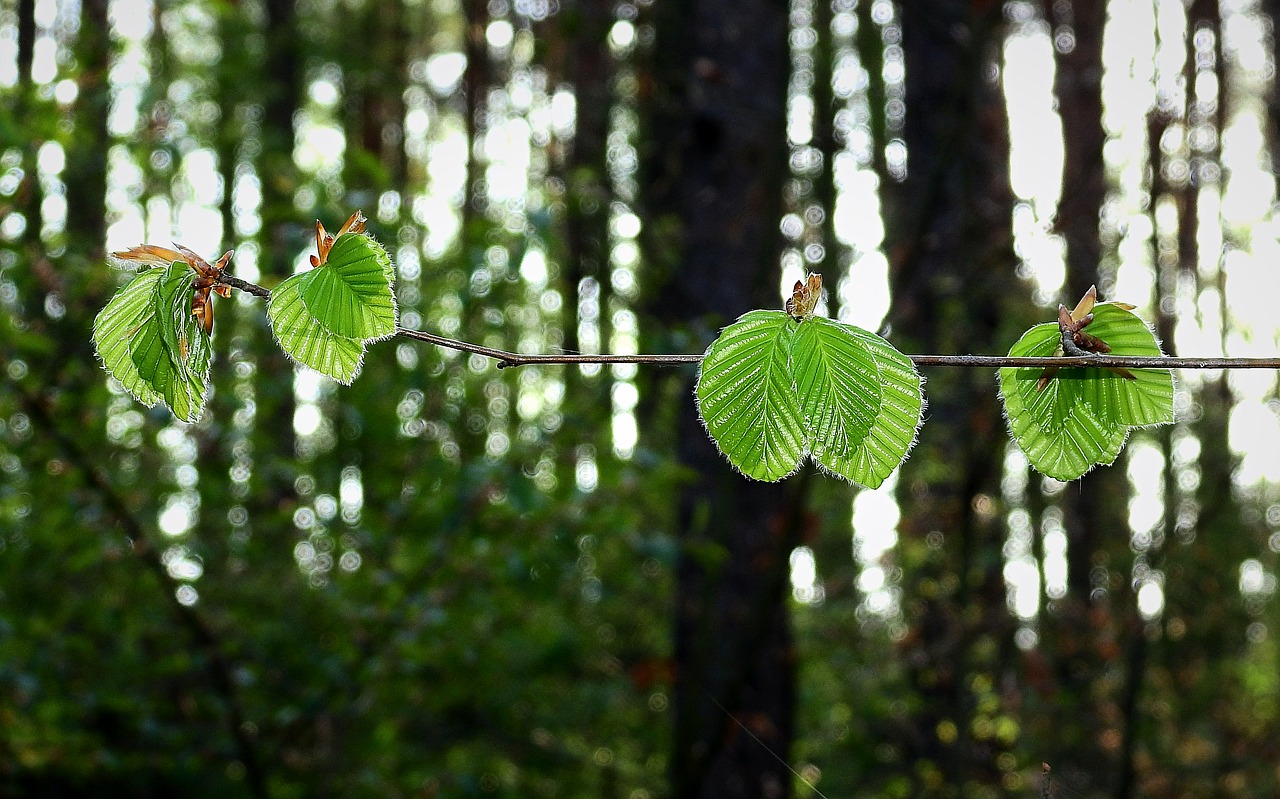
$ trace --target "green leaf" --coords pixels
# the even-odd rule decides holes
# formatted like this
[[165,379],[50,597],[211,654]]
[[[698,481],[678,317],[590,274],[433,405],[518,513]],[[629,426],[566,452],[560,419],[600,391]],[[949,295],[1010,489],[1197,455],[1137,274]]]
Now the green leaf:
[[[1174,422],[1174,385],[1171,371],[1166,369],[1130,369],[1136,380],[1129,380],[1107,370],[1080,370],[1091,373],[1091,391],[1085,398],[1100,416],[1133,427],[1167,424]],[[1164,355],[1151,329],[1133,313],[1110,303],[1103,303],[1093,309],[1094,318],[1086,331],[1104,341],[1111,347],[1111,355],[1138,356],[1160,356]]]
[[212,350],[209,339],[191,312],[196,274],[187,263],[175,262],[168,267],[154,289],[154,312],[138,332],[132,356],[141,377],[151,385],[178,419],[187,422],[196,422],[203,411]]
[[393,291],[394,271],[389,255],[376,241],[364,234],[348,233],[337,237],[323,265],[287,278],[272,293],[268,306],[268,315],[274,335],[282,348],[293,360],[349,385],[360,372],[366,343],[394,335],[397,324],[397,309]]
[[367,342],[385,338],[394,334],[397,322],[397,311],[393,289],[394,273],[389,256],[379,243],[365,234],[346,234],[337,238],[323,265],[289,278],[299,283],[299,294],[311,315],[335,335]]
[[194,320],[191,311],[196,273],[184,263],[175,263],[170,266],[161,282],[156,286],[157,308],[156,317],[164,349],[178,377],[185,380],[187,375],[187,360],[190,353],[191,340],[188,334],[188,322]]
[[[879,411],[867,436],[854,453],[847,467],[840,474],[854,482],[870,488],[878,488],[884,481],[907,457],[921,425],[924,403],[921,378],[911,360],[878,335],[853,326],[844,326],[861,340],[875,360],[880,380],[881,400]],[[835,471],[834,466],[822,464]]]
[[181,421],[197,421],[203,410],[212,352],[211,342],[190,311],[196,275],[186,263],[176,262],[167,267],[144,271],[112,299],[95,320],[93,340],[106,369],[138,400],[149,407],[162,400]]
[[168,270],[161,268],[145,270],[117,292],[95,319],[92,336],[93,343],[106,371],[113,377],[137,400],[148,407],[154,406],[161,396],[141,375],[132,355],[135,340],[146,344],[145,336],[139,339],[140,331],[155,314],[155,287]]
[[[268,315],[273,333],[284,352],[297,363],[314,369],[346,385],[350,384],[360,372],[365,346],[359,339],[336,335],[313,316],[300,295],[303,277],[318,270],[287,278],[272,292],[268,305]],[[340,241],[352,236],[342,236]]]
[[764,481],[777,481],[796,471],[804,457],[807,441],[800,404],[790,368],[791,345],[796,325],[788,315],[779,311],[758,310],[749,312],[725,328],[708,349],[702,363],[695,391],[699,412],[710,435],[731,464],[747,476]]
[[[1110,465],[1122,449],[1128,428],[1118,423],[1103,424],[1082,397],[1080,373],[1098,370],[1064,369],[1039,392],[1035,388],[1044,369],[1038,368],[1000,369],[1000,386],[1011,433],[1034,467],[1042,473],[1063,481],[1077,479],[1098,464]],[[1033,326],[1011,349],[1010,356],[1052,356],[1060,340],[1058,324],[1052,323]]]
[[823,317],[810,317],[799,323],[792,344],[792,371],[810,439],[814,460],[836,474],[846,477],[859,447],[871,429],[881,407],[880,373],[876,360],[863,341],[846,326]]
[[773,482],[793,473],[808,453],[825,471],[875,489],[901,464],[915,439],[923,404],[921,380],[909,358],[872,333],[820,317],[807,317],[800,321],[777,311],[752,311],[724,330],[705,355],[695,394],[706,429],[732,464],[749,477]]
[[[1173,381],[1168,369],[1133,369],[1134,381],[1106,369],[1077,367],[1060,369],[1042,391],[1036,390],[1043,368],[1001,368],[1000,387],[1012,436],[1033,464],[1040,472],[1063,481],[1078,479],[1095,465],[1111,465],[1121,450],[1130,428],[1173,422]],[[1086,332],[1108,343],[1112,355],[1157,356],[1162,354],[1151,330],[1134,314],[1109,302],[1093,307],[1094,318]],[[1060,327],[1054,322],[1031,327],[1011,349],[1010,356],[1053,356],[1060,342]]]

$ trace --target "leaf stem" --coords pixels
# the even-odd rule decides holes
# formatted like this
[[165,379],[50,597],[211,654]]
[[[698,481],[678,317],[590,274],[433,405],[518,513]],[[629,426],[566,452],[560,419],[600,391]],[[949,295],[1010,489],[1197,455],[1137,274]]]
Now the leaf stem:
[[[1091,367],[1190,369],[1280,369],[1280,357],[1260,358],[1119,356],[1095,354],[1082,356],[1017,357],[982,355],[908,355],[917,367],[1006,368]],[[523,354],[483,346],[422,331],[397,327],[396,336],[496,360],[499,369],[537,364],[637,364],[670,366],[700,363],[703,354],[597,354],[547,353]],[[272,293],[262,286],[225,274],[220,279],[221,283],[265,299]]]

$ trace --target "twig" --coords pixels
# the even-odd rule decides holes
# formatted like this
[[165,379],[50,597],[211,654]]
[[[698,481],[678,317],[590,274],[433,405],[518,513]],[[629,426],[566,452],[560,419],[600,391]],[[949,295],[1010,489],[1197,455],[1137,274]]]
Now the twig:
[[[1280,369],[1280,357],[1264,358],[1114,356],[1097,354],[1082,356],[1017,357],[982,355],[908,355],[916,366],[935,367],[1006,368],[1084,367],[1098,368],[1231,369]],[[701,363],[703,354],[525,354],[487,347],[422,331],[398,327],[395,335],[466,353],[478,355],[495,360],[499,369],[538,364],[639,364],[669,366]],[[269,298],[271,292],[264,287],[224,274],[219,282],[262,298]]]

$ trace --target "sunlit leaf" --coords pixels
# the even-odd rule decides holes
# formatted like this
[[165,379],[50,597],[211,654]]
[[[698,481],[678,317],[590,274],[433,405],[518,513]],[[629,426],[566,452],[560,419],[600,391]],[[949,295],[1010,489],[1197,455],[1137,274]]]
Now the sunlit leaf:
[[369,342],[394,335],[397,321],[396,303],[392,288],[394,272],[388,255],[381,245],[366,234],[345,234],[337,237],[323,264],[288,279],[298,283],[300,296],[311,315],[335,335]]
[[[1065,481],[1077,479],[1097,465],[1109,465],[1122,449],[1128,428],[1119,423],[1103,424],[1082,397],[1082,387],[1088,384],[1083,369],[1063,369],[1040,391],[1036,386],[1043,369],[1038,368],[1005,368],[1000,370],[1000,388],[1011,433],[1034,467],[1043,474]],[[1034,326],[1011,349],[1010,356],[1052,357],[1061,337],[1056,322]]]
[[[159,401],[160,395],[141,375],[132,355],[135,342],[150,344],[138,335],[155,314],[155,289],[167,269],[151,269],[142,272],[128,284],[120,289],[96,317],[92,335],[93,344],[106,370],[138,401],[149,407]],[[157,339],[158,344],[158,329],[153,328]]]
[[797,325],[792,346],[792,369],[814,459],[830,471],[846,477],[858,449],[872,427],[881,405],[880,374],[875,358],[862,340],[851,332],[851,328],[826,318],[812,316]]
[[272,292],[268,305],[268,315],[273,333],[284,352],[298,363],[316,370],[348,386],[359,373],[364,353],[364,344],[358,339],[337,335],[323,325],[313,316],[299,294],[304,273],[285,280]]
[[796,325],[789,315],[779,311],[756,310],[748,313],[725,328],[708,350],[703,360],[695,391],[699,412],[710,435],[731,464],[747,476],[766,481],[778,481],[797,470],[805,454],[807,442],[800,405],[790,366],[791,344]]
[[192,317],[191,309],[196,273],[182,264],[174,263],[157,286],[157,313],[156,318],[164,348],[178,376],[185,381],[187,370],[187,359],[190,353],[191,341],[188,331],[188,323]]
[[[907,457],[921,425],[924,402],[921,378],[911,360],[878,335],[852,326],[844,326],[855,336],[860,338],[876,363],[880,384],[881,401],[877,415],[868,433],[840,474],[853,482],[872,488],[878,488],[884,481]],[[836,470],[824,462],[824,466]]]
[[93,340],[106,369],[139,401],[150,407],[162,400],[181,421],[194,422],[202,414],[212,353],[211,342],[190,310],[196,275],[185,262],[175,262],[167,267],[145,270],[111,300],[95,320]]
[[[1132,369],[1132,380],[1105,368],[1061,368],[1039,389],[1043,368],[1001,368],[1000,386],[1012,436],[1034,466],[1043,473],[1061,480],[1075,480],[1096,465],[1110,465],[1121,451],[1130,428],[1173,421],[1173,388],[1171,372],[1165,369]],[[1092,308],[1094,316],[1087,333],[1109,344],[1112,355],[1157,356],[1162,354],[1150,328],[1125,308],[1109,302]],[[1058,349],[1062,331],[1056,322],[1031,327],[1011,349],[1010,356],[1053,356]]]
[[210,341],[190,311],[196,275],[186,262],[176,263],[165,269],[154,290],[154,312],[138,331],[132,356],[142,378],[150,383],[178,419],[188,422],[196,422],[203,411],[211,353]]
[[[1146,426],[1172,423],[1174,419],[1174,387],[1172,373],[1166,369],[1131,369],[1134,380],[1128,380],[1110,370],[1089,370],[1092,378],[1090,392],[1085,398],[1101,418],[1110,419],[1129,426]],[[1109,343],[1112,355],[1141,356],[1159,356],[1164,355],[1151,329],[1136,315],[1111,303],[1104,303],[1093,308],[1094,318],[1087,332]]]
[[923,403],[920,378],[909,359],[875,334],[825,318],[755,310],[726,328],[705,356],[696,391],[701,413],[709,433],[734,466],[748,476],[773,482],[793,473],[808,453],[824,471],[875,488],[902,462],[915,439]]

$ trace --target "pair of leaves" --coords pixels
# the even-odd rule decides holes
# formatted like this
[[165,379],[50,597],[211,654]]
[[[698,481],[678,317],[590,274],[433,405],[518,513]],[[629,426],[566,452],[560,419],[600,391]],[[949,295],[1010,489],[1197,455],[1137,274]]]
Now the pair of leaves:
[[272,291],[268,307],[268,315],[273,332],[282,349],[296,362],[314,369],[346,385],[350,384],[360,372],[366,345],[395,335],[398,319],[393,287],[395,273],[389,255],[381,245],[363,232],[363,218],[356,214],[335,237],[327,237],[321,226],[318,231],[319,257],[312,257],[313,269],[290,276]]
[[807,455],[828,472],[869,487],[878,487],[903,460],[913,443],[923,407],[920,378],[909,359],[876,334],[828,319],[802,314],[799,319],[780,311],[757,310],[746,314],[725,329],[704,355],[695,391],[699,412],[708,432],[731,464],[746,476],[763,481],[777,481],[795,472]]
[[94,321],[93,343],[105,367],[136,399],[149,407],[162,400],[181,421],[195,422],[203,411],[212,356],[210,337],[191,310],[197,275],[188,263],[176,261],[167,266],[146,270],[115,295]]
[[[1038,471],[1062,481],[1075,480],[1097,465],[1111,465],[1123,447],[1130,429],[1174,422],[1172,373],[1166,369],[1137,369],[1126,377],[1102,368],[1062,368],[1040,387],[1044,370],[1037,368],[1002,368],[998,378],[1012,436]],[[1088,333],[1108,344],[1112,355],[1139,356],[1163,356],[1155,336],[1142,320],[1120,304],[1106,303],[1095,306]],[[1056,322],[1031,327],[1013,346],[1009,356],[1052,356],[1060,353],[1062,327]]]

